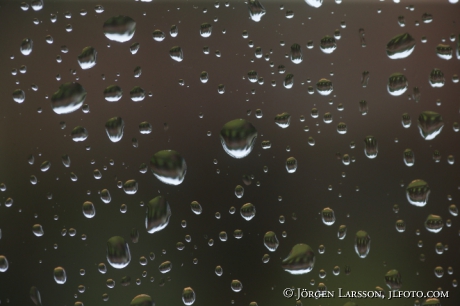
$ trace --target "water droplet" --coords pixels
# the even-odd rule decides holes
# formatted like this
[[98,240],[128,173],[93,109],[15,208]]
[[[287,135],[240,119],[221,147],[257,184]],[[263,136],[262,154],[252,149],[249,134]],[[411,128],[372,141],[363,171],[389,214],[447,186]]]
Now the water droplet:
[[88,132],[85,128],[81,126],[78,126],[74,128],[71,133],[72,140],[76,142],[80,142],[86,140],[88,136]]
[[150,161],[150,166],[153,174],[162,182],[166,184],[173,185],[178,185],[182,183],[186,175],[187,167],[185,160],[178,152],[171,150],[164,150],[158,152],[153,155]]
[[15,89],[13,93],[13,100],[18,103],[23,103],[25,99],[25,95],[24,91],[20,89]]
[[161,263],[159,267],[159,271],[164,274],[165,273],[169,272],[170,270],[171,272],[172,267],[172,263],[170,261],[166,261],[162,263]]
[[109,191],[107,189],[103,189],[100,193],[100,197],[102,201],[106,204],[110,203],[111,201],[111,197]]
[[388,93],[393,96],[398,96],[402,95],[406,91],[408,87],[408,83],[407,79],[403,74],[399,73],[393,73],[389,78],[387,86]]
[[157,29],[153,31],[152,36],[154,40],[160,42],[164,40],[165,38],[165,34],[161,30]]
[[300,64],[303,60],[303,58],[301,48],[302,47],[298,44],[296,43],[291,46],[291,61],[295,64]]
[[92,218],[95,216],[96,212],[95,208],[93,203],[88,201],[85,201],[82,206],[83,214],[86,218]]
[[286,161],[286,171],[287,169],[288,173],[292,173],[296,172],[298,165],[297,160],[293,157],[289,157]]
[[174,38],[175,37],[177,37],[178,33],[178,27],[176,25],[172,25],[170,29],[170,36]]
[[119,101],[122,97],[123,93],[122,89],[119,86],[115,85],[111,85],[104,89],[104,92],[103,92],[105,100],[109,102],[115,102]]
[[431,86],[435,88],[438,87],[443,87],[445,83],[445,78],[443,73],[440,69],[436,68],[434,68],[431,72],[429,78],[429,82]]
[[435,112],[429,111],[425,111],[420,114],[418,120],[418,125],[419,131],[422,137],[426,140],[431,140],[441,133],[442,129],[444,125],[443,119],[441,115]]
[[404,162],[406,165],[406,166],[410,167],[414,165],[414,160],[415,162],[414,155],[414,154],[412,150],[410,149],[406,149],[404,152],[403,156]]
[[347,233],[347,229],[346,225],[340,225],[340,226],[337,233],[338,238],[341,240],[345,239]]
[[243,158],[250,154],[254,146],[255,141],[257,137],[257,131],[253,125],[249,122],[243,119],[237,119],[228,122],[224,125],[220,133],[220,137],[222,145],[226,153],[232,157],[238,159]]
[[243,287],[242,283],[238,280],[232,280],[231,285],[231,289],[235,292],[239,292],[241,291]]
[[316,85],[316,90],[317,88],[318,93],[324,96],[329,95],[333,90],[333,86],[331,81],[327,79],[323,78],[319,80]]
[[107,260],[110,265],[114,268],[119,269],[125,268],[130,263],[131,259],[130,249],[128,245],[122,237],[118,236],[114,236],[107,241]]
[[391,290],[398,290],[401,288],[402,284],[402,279],[400,273],[396,270],[391,270],[386,273],[384,278],[387,285]]
[[171,210],[168,202],[163,196],[158,196],[150,201],[147,205],[147,212],[145,221],[145,225],[148,233],[152,234],[159,231],[163,229],[168,225],[171,214]]
[[[144,294],[140,294],[133,298],[133,299],[130,304],[130,306],[154,306],[155,304],[151,297],[148,295]],[[108,298],[107,299],[108,301]]]
[[208,23],[202,23],[200,29],[200,33],[201,37],[202,37],[206,38],[211,36],[212,32],[212,25]]
[[357,254],[360,258],[366,258],[369,253],[370,249],[371,238],[370,237],[365,231],[361,230],[356,233],[355,242],[355,250]]
[[[335,38],[327,35],[321,39],[320,46],[321,51],[322,51],[327,54],[329,54],[336,50],[337,47]],[[313,0],[307,0],[310,1],[315,1]]]
[[405,232],[406,228],[406,222],[405,224],[404,220],[397,220],[395,226],[397,231],[401,233],[404,232]]
[[451,46],[446,44],[438,44],[436,47],[436,52],[439,58],[440,57],[442,59],[449,60],[451,59],[453,54],[453,50]]
[[279,242],[277,238],[275,233],[272,231],[268,231],[270,232],[265,233],[264,238],[264,244],[267,249],[272,252],[275,252],[279,245]]
[[444,225],[443,221],[441,217],[437,215],[430,214],[427,218],[425,222],[425,228],[429,231],[433,233],[437,233],[441,231]]
[[109,18],[103,25],[104,35],[110,40],[120,42],[122,43],[130,40],[134,35],[136,28],[136,23],[131,17],[125,16],[120,15]]
[[81,68],[85,70],[85,69],[89,69],[95,66],[96,65],[97,55],[96,49],[90,46],[89,46],[84,48],[78,57],[78,62]]
[[315,255],[311,247],[305,244],[296,244],[291,250],[288,256],[282,262],[282,267],[285,271],[295,275],[304,274],[309,272],[313,269],[315,261]]
[[256,214],[256,210],[254,205],[250,203],[246,203],[241,207],[240,212],[241,215],[245,220],[249,221],[254,218],[255,214]]
[[396,36],[391,39],[387,44],[386,52],[389,58],[394,59],[400,59],[408,57],[413,51],[415,47],[415,41],[413,37],[408,33],[404,33]]
[[65,269],[62,267],[56,267],[54,270],[54,280],[55,280],[57,284],[65,284],[67,277]]
[[190,287],[187,287],[183,289],[182,298],[183,303],[186,305],[191,305],[195,302],[196,298],[194,290]]
[[175,46],[171,48],[169,52],[171,58],[176,61],[179,62],[181,62],[183,59],[183,53],[181,47],[177,46]]
[[87,93],[83,86],[78,83],[73,82],[69,82],[60,85],[59,89],[52,95],[51,100],[51,106],[54,112],[58,114],[66,114],[71,113],[79,109],[83,104],[85,100]]
[[20,50],[22,54],[26,56],[30,55],[33,49],[33,43],[32,39],[28,38],[24,38],[26,39],[23,39],[20,46]]
[[266,13],[266,11],[263,5],[257,0],[249,0],[248,3],[249,14],[251,19],[256,22],[259,22],[261,19]]
[[322,5],[323,1],[324,0],[305,0],[306,3],[311,6],[315,8],[319,8]]
[[131,180],[127,180],[123,185],[123,189],[125,193],[130,195],[135,194],[138,190],[138,184],[136,180],[132,179]]
[[286,89],[289,89],[293,87],[294,83],[294,75],[292,74],[287,74],[284,80],[283,85]]
[[275,117],[275,122],[279,127],[283,128],[287,128],[290,124],[291,116],[289,113],[285,112],[284,113],[278,114]]
[[367,136],[364,140],[365,144],[365,148],[364,150],[365,154],[368,158],[373,159],[377,157],[378,151],[378,143],[374,136]]

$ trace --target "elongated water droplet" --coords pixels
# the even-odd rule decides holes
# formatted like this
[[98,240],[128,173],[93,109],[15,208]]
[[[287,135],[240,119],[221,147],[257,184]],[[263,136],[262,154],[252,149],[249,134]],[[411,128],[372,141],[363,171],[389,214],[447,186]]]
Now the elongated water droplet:
[[406,165],[406,166],[410,167],[414,165],[415,159],[413,151],[410,149],[406,149],[404,152],[403,156],[404,158],[404,162]]
[[296,172],[298,165],[297,160],[293,157],[289,157],[286,161],[286,171],[287,169],[288,173],[292,173]]
[[121,140],[123,136],[124,128],[124,122],[122,118],[118,117],[113,117],[106,122],[105,127],[106,132],[109,138],[112,142],[117,142]]
[[291,61],[295,64],[300,64],[303,60],[303,58],[301,48],[302,47],[298,44],[296,43],[291,46]]
[[365,146],[364,150],[365,154],[368,158],[373,159],[377,157],[378,151],[378,143],[374,136],[368,136],[364,139],[365,145]]
[[192,305],[195,301],[196,300],[196,296],[194,291],[191,287],[187,287],[183,289],[182,298],[184,305]]
[[163,229],[168,225],[171,214],[170,206],[167,200],[163,196],[158,196],[150,201],[147,205],[147,210],[145,222],[145,225],[148,233],[152,234],[159,231]]
[[366,258],[369,253],[370,249],[371,238],[370,237],[365,231],[361,230],[356,233],[355,242],[355,250],[357,254],[360,258]]
[[404,33],[398,35],[394,37],[387,43],[386,52],[389,58],[394,59],[400,59],[408,57],[413,51],[415,47],[415,41],[413,37],[408,33]]

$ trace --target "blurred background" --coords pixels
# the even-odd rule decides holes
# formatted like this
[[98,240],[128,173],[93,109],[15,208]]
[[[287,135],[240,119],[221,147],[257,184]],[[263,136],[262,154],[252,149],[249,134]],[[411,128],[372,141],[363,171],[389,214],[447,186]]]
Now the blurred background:
[[[1,41],[0,58],[0,180],[1,184],[0,304],[35,305],[30,296],[32,286],[39,290],[42,305],[129,305],[136,295],[148,294],[157,305],[183,305],[183,288],[192,287],[196,297],[194,305],[297,305],[295,298],[283,298],[283,288],[303,288],[316,291],[322,282],[330,291],[389,289],[384,275],[395,268],[402,278],[402,290],[449,290],[449,298],[440,299],[441,305],[460,305],[460,294],[457,285],[460,251],[458,218],[448,208],[459,200],[459,64],[460,5],[446,1],[309,1],[261,1],[262,8],[244,1],[27,1],[0,0]],[[258,131],[251,153],[238,160],[225,152],[220,137],[224,124],[235,119],[246,119]],[[162,149],[178,151],[187,164],[184,180],[178,185],[166,185],[151,172],[150,159]],[[280,265],[298,243],[310,245],[316,257],[312,271],[293,276]],[[158,196],[166,197],[172,214],[165,228],[150,235],[145,226],[147,203]],[[341,306],[350,301],[360,305],[417,305],[417,299],[351,299],[338,298],[302,299],[303,305]],[[107,241],[113,236],[121,236],[129,246],[131,262],[119,270],[107,261]],[[430,141],[422,138],[418,125],[419,115],[427,110],[440,114],[444,125],[440,134]],[[421,208],[407,202],[406,187],[416,179],[424,180],[431,190],[427,204]],[[110,141],[104,125],[112,117],[122,117],[125,129],[118,142]],[[361,259],[355,251],[355,236],[360,229],[366,231],[371,239],[369,255]],[[410,56],[392,60],[387,54],[387,46],[394,37],[408,32],[412,38],[392,43],[398,51],[414,48]],[[398,83],[405,92],[394,97],[387,88],[393,73],[403,73],[407,82]],[[437,233],[429,232],[424,224],[430,213],[442,217],[443,229]],[[371,135],[378,141],[378,154],[374,159],[365,156],[365,138]],[[264,234],[273,230],[280,245],[273,253],[264,246]],[[112,84],[122,88],[118,102],[108,102],[103,91]],[[257,210],[250,222],[241,217],[240,207],[251,202]],[[444,74],[443,86],[433,87],[428,80],[435,67]],[[323,52],[320,41],[326,36],[335,37],[336,49],[331,53]],[[328,206],[334,211],[335,223],[327,226],[322,219],[322,210]],[[135,179],[139,191],[130,195],[117,186]],[[274,117],[285,112],[291,116],[288,128],[279,127]],[[72,131],[79,126],[86,128],[87,139],[74,142]],[[88,219],[81,209],[85,200],[93,203],[96,215]],[[54,278],[55,267],[65,268],[66,280],[62,285]],[[316,85],[324,77],[333,91],[326,96]],[[290,156],[297,160],[296,172],[288,173],[285,163]],[[404,151],[411,148],[415,162],[410,167],[405,164]],[[291,45],[299,44],[303,61],[291,56]],[[177,45],[182,51],[182,61],[170,57],[170,50]],[[72,91],[59,86],[73,81],[85,88]],[[197,215],[190,209],[192,200],[200,203],[203,212]],[[111,194],[110,204],[101,200],[100,192],[106,188]],[[231,289],[232,280],[240,280],[243,289],[237,293]],[[173,268],[162,274],[159,266],[169,260]],[[142,134],[139,125],[147,121],[152,133]],[[77,103],[73,109],[58,110],[58,104]],[[346,238],[338,239],[339,226],[347,226]],[[182,171],[170,164],[166,177]],[[241,199],[234,194],[238,184],[245,189]],[[337,133],[339,122],[346,123],[346,134]],[[404,220],[405,231],[397,232],[396,221]],[[293,74],[293,87],[285,86],[285,77]],[[256,82],[249,81],[249,71],[257,72]],[[63,154],[70,158],[69,168],[62,163]],[[228,233],[227,242],[218,238],[221,231]],[[103,262],[108,272],[102,274],[97,267]],[[83,49],[87,47],[95,49],[80,58]],[[207,83],[200,81],[201,72],[207,72]],[[240,240],[234,237],[235,229],[244,233]],[[270,141],[272,147],[264,149],[261,141]],[[221,266],[224,274],[216,276],[216,266]],[[443,276],[434,272],[436,267],[443,267]],[[121,43],[122,36],[109,33],[129,33]],[[337,276],[332,272],[335,266],[341,269]],[[245,141],[243,132],[235,140]],[[351,162],[346,166],[346,153]]]

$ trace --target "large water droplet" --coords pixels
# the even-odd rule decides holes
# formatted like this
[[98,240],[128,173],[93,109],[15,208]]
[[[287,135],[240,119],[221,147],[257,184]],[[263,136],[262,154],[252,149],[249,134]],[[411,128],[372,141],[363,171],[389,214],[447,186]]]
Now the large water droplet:
[[313,269],[315,262],[315,255],[312,249],[309,245],[305,244],[298,244],[293,247],[288,256],[282,262],[282,268],[286,271],[290,273],[295,275],[304,274],[309,272]]
[[275,117],[275,122],[278,126],[282,128],[286,128],[289,127],[290,123],[291,116],[289,113],[285,112],[284,113],[278,114]]
[[163,196],[158,196],[150,201],[147,205],[147,210],[145,222],[145,225],[148,233],[152,234],[159,231],[163,229],[168,225],[171,214],[170,206],[167,200]]
[[107,260],[109,264],[113,267],[117,269],[121,269],[127,267],[131,260],[130,250],[128,245],[125,241],[125,239],[119,236],[114,236],[107,241]]
[[66,114],[71,113],[79,109],[83,104],[85,100],[87,93],[83,86],[78,83],[73,82],[69,82],[60,85],[59,89],[52,95],[51,100],[51,106],[54,112],[58,114]]
[[122,43],[130,40],[134,35],[136,28],[136,23],[131,17],[125,16],[120,15],[109,18],[103,25],[104,34],[107,38],[113,41],[121,42]]
[[178,185],[182,183],[186,175],[187,167],[185,160],[178,152],[171,150],[164,150],[158,152],[153,155],[150,161],[150,166],[153,173],[159,180],[166,184],[173,185]]

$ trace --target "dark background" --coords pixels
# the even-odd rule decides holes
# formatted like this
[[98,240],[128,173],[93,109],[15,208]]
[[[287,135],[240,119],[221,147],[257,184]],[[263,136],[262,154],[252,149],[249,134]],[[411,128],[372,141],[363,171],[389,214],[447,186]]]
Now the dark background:
[[[460,6],[443,1],[403,1],[398,4],[388,1],[343,1],[341,5],[329,0],[316,10],[302,1],[263,1],[267,14],[257,23],[250,19],[246,3],[234,0],[215,9],[214,2],[47,1],[41,11],[22,11],[19,1],[0,1],[0,85],[0,179],[8,188],[1,194],[0,219],[0,253],[8,258],[10,268],[0,275],[0,303],[32,306],[29,294],[30,286],[38,286],[44,305],[71,305],[80,300],[86,305],[128,305],[137,294],[149,294],[158,305],[181,305],[182,288],[191,286],[197,295],[195,305],[247,305],[254,300],[260,305],[296,305],[282,296],[282,289],[293,286],[315,290],[321,281],[331,290],[373,290],[377,285],[386,288],[384,274],[394,268],[402,274],[403,290],[449,290],[450,298],[441,300],[442,305],[460,305],[459,289],[451,285],[460,270],[459,219],[450,215],[447,207],[459,200],[459,136],[451,127],[459,118],[459,84],[452,83],[452,76],[460,72],[456,55],[449,62],[436,56],[435,46],[444,41],[455,49],[457,43],[449,40],[451,33],[458,39]],[[235,160],[223,151],[218,134],[225,123],[236,118],[246,118],[259,130],[253,153],[243,159]],[[164,185],[149,172],[141,174],[137,168],[157,151],[174,149],[184,156],[188,167],[184,182],[178,186]],[[79,110],[63,116],[53,113],[48,99],[63,83],[77,80],[88,91],[86,101],[91,111],[86,114]],[[316,262],[312,273],[291,276],[281,268],[281,262],[296,243],[306,243],[316,251]],[[167,196],[173,212],[168,227],[151,235],[145,229],[145,203],[159,195]],[[108,41],[101,27],[110,16],[127,15],[137,21],[135,36],[127,43]],[[123,236],[131,248],[132,262],[122,270],[113,269],[106,261],[106,243],[110,236]],[[415,50],[407,59],[389,60],[384,49],[389,39],[407,31],[417,40]],[[424,141],[417,129],[418,114],[428,110],[442,114],[445,125],[441,134],[431,141]],[[428,203],[423,209],[411,205],[406,201],[405,188],[414,178],[427,181],[432,191]],[[401,71],[409,80],[409,91],[398,97],[389,96],[386,87],[389,75]],[[126,125],[123,139],[117,143],[110,142],[103,127],[106,121],[116,115],[122,117]],[[370,254],[363,260],[354,251],[355,232],[366,229],[372,239]],[[85,46],[92,46],[98,51],[97,66],[81,71],[76,58]],[[429,213],[452,219],[452,225],[433,235],[423,227]],[[281,244],[266,265],[260,260],[268,251],[263,244],[263,234],[270,230],[275,232]],[[331,96],[309,95],[306,88],[322,78],[329,78],[335,87]],[[332,35],[337,28],[342,35],[333,54],[324,54],[319,48],[321,37]],[[103,89],[117,83],[125,93],[117,104],[103,100]],[[368,159],[363,152],[365,136],[374,135],[380,150],[376,159]],[[383,300],[354,300],[359,305],[413,305],[415,299]],[[447,79],[443,88],[432,88],[427,81],[432,68],[440,68]],[[297,65],[284,56],[294,42],[301,45],[304,61]],[[138,85],[154,95],[138,103],[130,101],[129,90]],[[134,195],[126,195],[115,183],[136,178],[140,190]],[[87,141],[76,143],[70,138],[71,129],[81,124],[90,132]],[[258,209],[255,218],[248,222],[239,215],[240,206],[250,201]],[[319,213],[326,207],[334,209],[337,221],[332,227],[323,224]],[[274,122],[274,116],[286,111],[292,115],[290,127],[282,130]],[[303,300],[304,305],[344,305],[348,299]],[[63,266],[69,276],[64,286],[54,283],[53,268]],[[82,215],[82,202],[91,201],[96,205],[96,216],[89,220]],[[23,38],[32,38],[35,47],[28,57],[18,51]],[[185,59],[179,63],[168,57],[170,47],[181,46]],[[403,151],[410,147],[415,153],[415,166],[408,168],[403,161]],[[247,81],[247,71],[254,70],[266,80],[262,86]],[[284,161],[291,155],[298,160],[297,172],[287,174]],[[203,21],[213,24],[212,37],[202,38],[198,31]],[[27,94],[23,104],[13,102],[12,92],[19,87]],[[151,123],[154,129],[150,135],[139,134],[138,126],[143,120]],[[357,158],[347,167],[335,157],[337,151]],[[100,200],[98,190],[109,189],[113,201],[107,205]],[[203,205],[203,214],[195,216],[189,206],[194,199]],[[172,261],[172,272],[162,275],[157,267],[166,260]],[[294,74],[294,87],[288,90],[281,85],[287,73]],[[164,42],[155,42],[150,34],[157,28],[166,33]],[[156,259],[141,267],[138,258],[154,251]],[[44,227],[44,237],[34,237],[31,227],[38,222]],[[418,104],[408,96],[416,85],[421,89],[421,100]],[[348,236],[342,241],[336,237],[340,224],[348,225]],[[240,279],[244,289],[237,294],[230,289],[232,279]],[[363,117],[358,110],[360,99],[368,101],[369,113]],[[413,124],[406,130],[401,123],[401,114],[408,112]],[[272,50],[269,61],[253,56],[258,45],[264,54]],[[396,232],[395,221],[402,218],[408,226],[404,233]],[[361,87],[361,74],[365,69],[371,73],[367,88]],[[141,231],[137,245],[129,239],[132,227]],[[336,131],[338,122],[347,122],[348,132],[341,136]],[[240,184],[246,189],[243,197],[237,200],[233,189]],[[243,174],[256,176],[250,187],[242,184]],[[450,247],[440,256],[435,251],[437,241]],[[65,168],[60,161],[63,154],[71,156],[71,168]],[[77,235],[61,237],[61,229],[76,228]],[[436,266],[443,266],[446,275],[437,279],[433,271]],[[134,42],[140,42],[139,52],[132,56],[128,47]],[[358,29],[364,28],[367,46],[362,49]],[[443,154],[440,164],[431,160],[435,148]],[[169,36],[169,29],[174,23],[180,31],[176,39]],[[103,276],[96,268],[100,262],[106,263],[109,272]],[[321,116],[331,111],[334,122],[325,125]],[[132,278],[131,286],[123,287],[119,283],[126,274]],[[12,69],[27,65],[27,73],[11,75]],[[49,171],[42,173],[39,166],[45,160],[52,162]],[[433,14],[433,23],[422,23],[422,13]],[[201,70],[209,73],[208,84],[199,82]],[[245,235],[239,240],[232,237],[234,229],[242,229]],[[272,149],[262,150],[261,140],[271,140]],[[220,242],[218,232],[227,230],[228,242]],[[224,273],[220,278],[213,273],[215,266],[222,265]],[[402,29],[397,22],[399,15],[405,16],[406,26]],[[141,66],[143,75],[134,79],[134,67]],[[450,153],[458,159],[453,166],[446,161]],[[103,172],[100,180],[93,179],[94,168]],[[112,290],[105,285],[110,277],[117,283]],[[99,15],[93,10],[98,3],[106,9]],[[341,275],[333,276],[332,267],[341,266]],[[311,108],[318,108],[319,118],[310,117]],[[263,109],[263,119],[255,118],[255,109]],[[186,243],[183,252],[175,248],[177,241]],[[218,84],[225,84],[225,94],[217,94]],[[318,277],[320,268],[328,271],[325,280]],[[286,74],[276,72],[279,64],[286,65]],[[12,208],[3,204],[9,196],[14,199]],[[292,19],[285,18],[286,9],[295,11]],[[325,254],[317,254],[320,243],[326,246]],[[33,166],[26,161],[31,153],[36,158]],[[38,185],[29,182],[30,175],[37,175]],[[317,143],[311,147],[306,140],[312,135]],[[129,207],[126,215],[119,212],[123,203]],[[50,13],[57,14],[57,23],[50,23]],[[139,148],[132,147],[132,136],[139,140]],[[77,183],[69,180],[72,171],[78,175]],[[47,34],[53,36],[54,44],[44,42]],[[314,49],[305,48],[308,40],[314,40]],[[109,293],[109,302],[102,302],[102,293]],[[347,264],[352,268],[349,277],[343,272]],[[227,212],[232,205],[238,210],[233,216]],[[202,53],[203,46],[210,46],[210,55]],[[61,45],[67,45],[69,53],[60,53]],[[77,292],[78,285],[87,286],[83,294]],[[248,30],[249,39],[242,39],[242,30]],[[278,222],[279,215],[287,217],[284,225]],[[74,31],[66,33],[65,26],[70,23]],[[184,241],[186,234],[192,235],[191,244]],[[399,204],[399,213],[393,213],[393,204]],[[66,11],[73,13],[70,20],[63,17]],[[62,130],[58,122],[65,120],[67,127]],[[180,227],[181,220],[187,220],[187,228]],[[32,82],[40,88],[35,92],[30,87]],[[56,55],[62,55],[62,63],[56,63]],[[356,149],[349,148],[351,140],[356,142]],[[342,113],[336,109],[339,103],[344,105]],[[217,211],[223,215],[219,221],[214,216]],[[454,270],[453,276],[446,273],[449,266]],[[254,48],[248,48],[248,40],[253,40]],[[215,239],[212,247],[207,244],[209,238]],[[81,8],[89,13],[80,17]],[[422,36],[427,36],[427,43],[421,43]],[[342,20],[346,22],[346,28],[339,27]],[[406,8],[413,3],[414,12]],[[416,246],[423,239],[423,248]],[[425,262],[418,260],[425,253]]]

